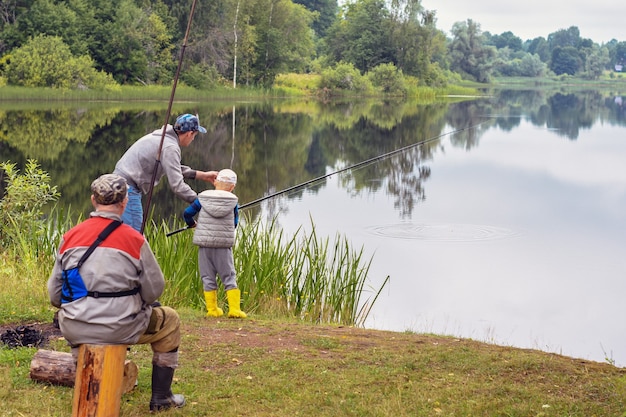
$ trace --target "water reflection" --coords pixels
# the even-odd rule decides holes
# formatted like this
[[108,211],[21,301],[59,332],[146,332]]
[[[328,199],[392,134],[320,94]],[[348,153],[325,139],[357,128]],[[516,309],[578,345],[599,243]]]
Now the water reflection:
[[[331,236],[341,232],[376,257],[370,273],[374,285],[391,274],[389,289],[377,302],[370,326],[399,330],[433,331],[523,346],[562,350],[567,354],[603,360],[599,342],[621,363],[626,365],[626,329],[614,319],[625,314],[618,295],[624,293],[622,251],[624,246],[626,189],[624,136],[626,120],[621,98],[592,91],[576,93],[533,91],[504,91],[489,97],[463,102],[444,101],[432,104],[368,100],[327,103],[287,100],[266,102],[222,103],[209,101],[193,108],[176,104],[173,113],[198,112],[209,132],[183,151],[183,163],[202,169],[234,168],[240,176],[237,193],[243,204],[345,168],[358,166],[245,209],[255,216],[274,217],[289,231],[308,224],[311,215],[319,231]],[[0,106],[0,153],[2,160],[11,160],[21,166],[30,158],[37,159],[63,194],[60,204],[84,215],[91,209],[86,196],[92,179],[113,169],[116,161],[137,138],[163,124],[165,106],[125,103],[115,107],[90,106],[55,108]],[[180,214],[185,207],[163,184],[156,188],[153,200],[154,217],[180,223]],[[200,192],[206,184],[192,181],[191,185]]]

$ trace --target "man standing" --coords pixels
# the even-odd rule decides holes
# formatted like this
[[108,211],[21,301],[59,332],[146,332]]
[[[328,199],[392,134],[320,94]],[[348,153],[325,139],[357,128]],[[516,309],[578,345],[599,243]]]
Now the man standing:
[[[142,195],[148,193],[150,189],[155,167],[157,170],[153,186],[157,185],[161,178],[165,175],[172,190],[177,196],[188,203],[192,203],[197,197],[197,193],[183,179],[197,179],[213,183],[217,175],[217,171],[205,171],[195,170],[185,165],[181,165],[181,147],[188,147],[199,132],[206,133],[206,129],[200,125],[197,115],[183,114],[177,118],[173,126],[168,124],[163,138],[163,129],[158,129],[142,137],[129,148],[117,163],[113,173],[125,178],[129,186],[129,203],[122,217],[122,221],[141,232],[143,218]],[[162,136],[164,141],[161,149],[160,164],[156,164]]]
[[[185,403],[184,396],[172,394],[171,388],[174,372],[178,365],[178,350],[180,342],[180,321],[177,312],[173,308],[152,305],[163,292],[165,284],[164,276],[148,243],[142,235],[128,225],[120,224],[121,216],[128,202],[126,180],[114,174],[105,174],[93,181],[91,201],[95,209],[88,219],[74,227],[64,234],[48,284],[48,293],[53,306],[60,308],[58,316],[60,329],[76,357],[79,344],[150,344],[153,351],[152,395],[149,407],[152,412],[175,407],[182,407]],[[101,235],[106,228],[110,232],[105,238]]]

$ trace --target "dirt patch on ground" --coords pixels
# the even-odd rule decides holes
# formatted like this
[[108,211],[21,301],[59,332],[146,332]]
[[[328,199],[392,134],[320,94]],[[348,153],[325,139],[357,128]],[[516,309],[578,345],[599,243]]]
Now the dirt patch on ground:
[[314,325],[292,322],[257,320],[249,318],[242,320],[221,318],[217,319],[194,320],[187,322],[183,321],[182,328],[183,335],[192,335],[195,341],[184,340],[181,346],[193,350],[195,342],[200,346],[236,346],[249,349],[260,349],[269,355],[287,351],[297,351],[300,356],[305,357],[310,354],[315,356],[328,351],[338,352],[335,348],[350,345],[350,349],[363,350],[374,347],[389,348],[397,348],[401,346],[412,348],[427,343],[439,344],[443,346],[448,344],[455,345],[459,343],[459,339],[433,336],[424,336],[387,331],[367,329],[336,325]]
[[[213,319],[182,321],[182,334],[197,337],[197,343],[207,346],[220,345],[235,345],[246,348],[260,348],[270,353],[292,350],[305,350],[315,344],[316,350],[324,347],[324,340],[348,343],[358,348],[365,348],[381,344],[397,342],[403,337],[400,333],[363,329],[345,326],[309,326],[299,323],[258,321],[250,318],[244,320],[220,318]],[[24,346],[46,348],[50,342],[63,337],[55,323],[20,323],[0,326],[0,339],[2,343],[12,348]],[[450,343],[449,339],[441,338],[441,343]],[[421,343],[414,338],[414,342]],[[186,340],[183,345],[190,342]]]

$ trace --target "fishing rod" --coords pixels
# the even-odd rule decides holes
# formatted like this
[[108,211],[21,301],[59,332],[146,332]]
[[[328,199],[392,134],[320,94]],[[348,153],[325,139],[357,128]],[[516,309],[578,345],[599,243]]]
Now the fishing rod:
[[153,191],[158,169],[161,162],[161,155],[167,128],[170,116],[177,84],[178,81],[189,34],[193,16],[196,4],[196,0],[193,0],[187,26],[181,50],[180,58],[178,64],[173,82],[172,89],[164,122],[159,146],[152,176],[145,209],[143,215],[141,230],[142,235],[145,228],[146,223],[150,207]]
[[[243,209],[261,202],[312,184],[337,174],[370,164],[376,161],[387,158],[395,154],[405,151],[414,147],[423,145],[441,138],[448,135],[456,133],[479,126],[482,122],[472,126],[441,134],[437,136],[418,142],[400,148],[377,156],[352,165],[315,178],[254,200],[239,206],[239,209]],[[187,226],[168,233],[165,235],[168,237],[191,228],[192,227]]]

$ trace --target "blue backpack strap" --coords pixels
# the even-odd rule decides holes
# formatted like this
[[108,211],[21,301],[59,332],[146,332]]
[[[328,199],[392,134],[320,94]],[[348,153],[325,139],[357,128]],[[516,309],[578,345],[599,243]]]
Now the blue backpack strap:
[[80,277],[79,269],[88,257],[92,254],[96,247],[118,227],[123,223],[117,220],[113,220],[98,236],[79,260],[76,267],[66,270],[62,272],[63,283],[61,300],[62,304],[74,301],[83,297],[92,295],[86,288],[81,276]]

